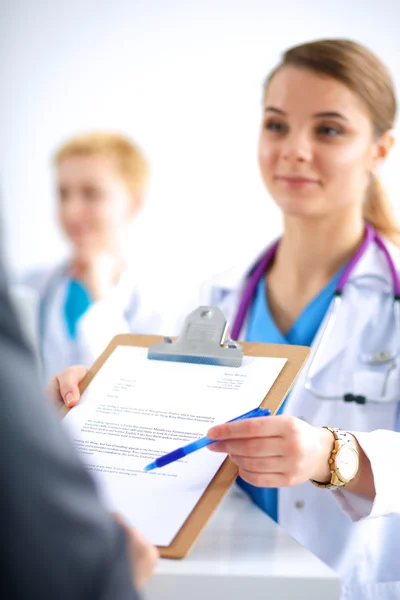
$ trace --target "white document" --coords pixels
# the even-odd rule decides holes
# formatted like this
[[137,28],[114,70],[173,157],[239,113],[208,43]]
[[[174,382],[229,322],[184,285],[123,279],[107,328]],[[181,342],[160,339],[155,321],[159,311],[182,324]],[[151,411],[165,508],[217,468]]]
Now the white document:
[[85,464],[92,473],[109,508],[122,514],[129,525],[137,527],[154,545],[167,546],[171,543],[226,457],[226,454],[212,453],[206,447],[168,466],[145,473],[143,467],[158,457],[205,435],[211,426],[228,421],[259,406],[284,366],[286,359],[245,357],[240,368],[147,360],[147,348],[119,346],[113,352],[85,391],[81,403],[66,415],[64,422]]

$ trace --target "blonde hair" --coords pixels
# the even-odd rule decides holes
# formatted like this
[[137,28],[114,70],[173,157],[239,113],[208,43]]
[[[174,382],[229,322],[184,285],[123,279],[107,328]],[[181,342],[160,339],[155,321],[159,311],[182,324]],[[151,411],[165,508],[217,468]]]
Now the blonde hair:
[[[383,62],[367,48],[353,41],[341,39],[327,39],[302,44],[288,49],[284,54],[281,62],[268,77],[265,83],[264,93],[274,75],[283,67],[290,66],[305,68],[333,78],[343,83],[357,95],[365,104],[369,111],[376,136],[380,136],[393,128],[396,116],[397,106],[396,96],[392,77]],[[400,245],[400,228],[382,183],[376,176],[372,175],[363,208],[364,219],[368,222],[380,233],[392,242]]]
[[99,155],[109,157],[113,160],[121,177],[124,181],[129,191],[141,200],[148,184],[149,174],[150,170],[148,160],[138,146],[124,136],[118,133],[106,132],[91,132],[71,138],[62,145],[56,152],[54,156],[54,162],[57,167],[64,159],[74,156],[88,156]]

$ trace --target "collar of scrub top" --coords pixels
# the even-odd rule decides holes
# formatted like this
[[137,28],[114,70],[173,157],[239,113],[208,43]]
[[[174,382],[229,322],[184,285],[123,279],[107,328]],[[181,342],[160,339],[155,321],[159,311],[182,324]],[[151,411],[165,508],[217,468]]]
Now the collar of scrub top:
[[[46,282],[41,293],[41,300],[39,304],[38,329],[39,341],[39,352],[43,363],[44,359],[44,340],[47,332],[50,306],[52,301],[55,297],[58,289],[62,286],[64,281],[68,285],[69,278],[68,273],[69,265],[69,261],[65,261],[60,265],[51,273]],[[136,283],[132,286],[131,283],[134,279],[129,268],[122,274],[117,284],[119,287],[123,286],[123,296],[129,297],[129,304],[124,307],[123,314],[125,319],[129,322],[131,322],[138,308],[138,297]]]
[[[233,340],[237,340],[239,336],[250,307],[253,301],[257,286],[260,280],[267,272],[274,258],[280,242],[278,239],[270,246],[251,270],[243,291],[238,310],[232,327],[231,336]],[[382,238],[369,223],[366,223],[363,242],[357,252],[345,268],[338,282],[335,292],[335,298],[341,297],[343,290],[356,266],[367,250],[371,243],[375,242],[385,255],[393,285],[393,295],[396,302],[400,301],[400,280],[391,256]]]

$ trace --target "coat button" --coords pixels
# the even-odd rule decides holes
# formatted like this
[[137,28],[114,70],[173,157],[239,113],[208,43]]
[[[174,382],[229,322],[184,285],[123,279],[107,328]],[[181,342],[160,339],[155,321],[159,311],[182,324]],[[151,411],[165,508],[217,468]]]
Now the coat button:
[[304,508],[304,501],[300,501],[300,500],[295,502],[295,507],[300,510]]

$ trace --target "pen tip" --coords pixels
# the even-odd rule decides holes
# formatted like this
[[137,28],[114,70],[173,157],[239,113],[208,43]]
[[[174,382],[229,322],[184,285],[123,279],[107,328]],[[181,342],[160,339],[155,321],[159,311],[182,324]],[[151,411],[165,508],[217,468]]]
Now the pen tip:
[[153,463],[151,463],[149,464],[144,467],[144,471],[146,472],[150,471],[156,467],[157,466]]

